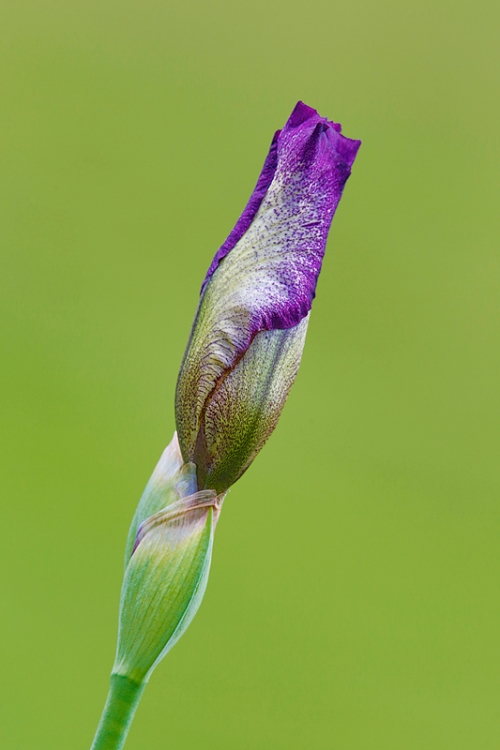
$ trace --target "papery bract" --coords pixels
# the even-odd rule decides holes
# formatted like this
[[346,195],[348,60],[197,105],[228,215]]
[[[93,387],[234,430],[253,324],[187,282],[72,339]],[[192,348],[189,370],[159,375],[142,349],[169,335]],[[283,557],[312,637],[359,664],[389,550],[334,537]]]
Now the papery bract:
[[197,492],[196,467],[193,463],[184,464],[178,441],[177,433],[175,432],[171,442],[164,450],[142,495],[132,521],[127,538],[125,553],[125,568],[127,566],[136,543],[138,531],[141,525],[147,518],[185,497],[192,495]]

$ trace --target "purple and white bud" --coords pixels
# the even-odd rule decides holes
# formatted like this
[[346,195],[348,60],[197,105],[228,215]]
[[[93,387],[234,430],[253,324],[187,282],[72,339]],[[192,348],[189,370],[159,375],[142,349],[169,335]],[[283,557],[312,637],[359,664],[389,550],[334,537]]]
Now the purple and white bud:
[[339,125],[320,117],[315,110],[299,101],[282,131],[276,133],[255,190],[235,227],[215,256],[202,286],[200,301],[177,382],[176,401],[176,421],[183,461],[195,463],[198,488],[225,492],[246,470],[275,427],[300,363],[310,311],[333,217],[360,144],[343,136]]

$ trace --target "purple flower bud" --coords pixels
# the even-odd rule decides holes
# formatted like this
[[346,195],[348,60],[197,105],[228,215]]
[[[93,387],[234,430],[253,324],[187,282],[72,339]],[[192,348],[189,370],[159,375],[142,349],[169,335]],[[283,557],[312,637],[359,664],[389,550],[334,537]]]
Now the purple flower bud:
[[179,375],[176,394],[176,420],[183,461],[196,463],[198,487],[223,492],[241,476],[274,429],[299,366],[309,316],[332,219],[360,144],[343,136],[339,125],[320,117],[315,110],[299,101],[282,131],[276,133],[255,190],[237,224],[215,256],[202,286],[200,301]]

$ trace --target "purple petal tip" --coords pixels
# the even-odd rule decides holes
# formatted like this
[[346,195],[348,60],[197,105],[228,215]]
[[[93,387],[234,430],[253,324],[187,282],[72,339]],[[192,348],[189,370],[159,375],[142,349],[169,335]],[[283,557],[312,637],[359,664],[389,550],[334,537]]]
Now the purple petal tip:
[[309,119],[319,116],[316,110],[310,107],[301,101],[299,101],[292,112],[284,128],[294,128],[300,126]]
[[341,161],[344,161],[349,169],[352,165],[361,144],[361,140],[354,140],[342,135],[342,127],[340,123],[336,123],[320,116],[318,111],[299,101],[293,111],[283,130],[284,133],[287,129],[299,127],[311,119],[311,125],[314,125],[314,132],[318,134],[323,133],[327,134],[333,147],[334,151]]
[[[201,288],[202,294],[216,269],[247,231],[254,220],[277,172],[286,173],[298,172],[302,165],[310,164],[312,168],[309,176],[304,177],[305,190],[309,181],[311,189],[315,181],[317,190],[323,188],[325,181],[331,183],[330,200],[325,203],[323,209],[326,230],[319,255],[322,256],[330,223],[359,148],[362,141],[346,138],[341,132],[341,125],[320,116],[315,109],[299,101],[294,108],[283,129],[276,131],[267,157],[255,188],[243,212],[232,231],[213,259]],[[314,296],[314,288],[311,288],[309,297],[311,301]],[[315,275],[319,274],[320,262]],[[301,311],[301,315],[307,314]]]

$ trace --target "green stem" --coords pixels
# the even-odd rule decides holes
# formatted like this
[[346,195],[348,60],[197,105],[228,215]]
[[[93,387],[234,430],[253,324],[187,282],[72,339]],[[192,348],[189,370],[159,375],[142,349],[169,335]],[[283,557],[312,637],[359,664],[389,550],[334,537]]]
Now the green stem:
[[112,674],[109,692],[99,725],[92,745],[91,750],[120,750],[123,746],[134,715],[146,683],[138,683],[125,676]]

